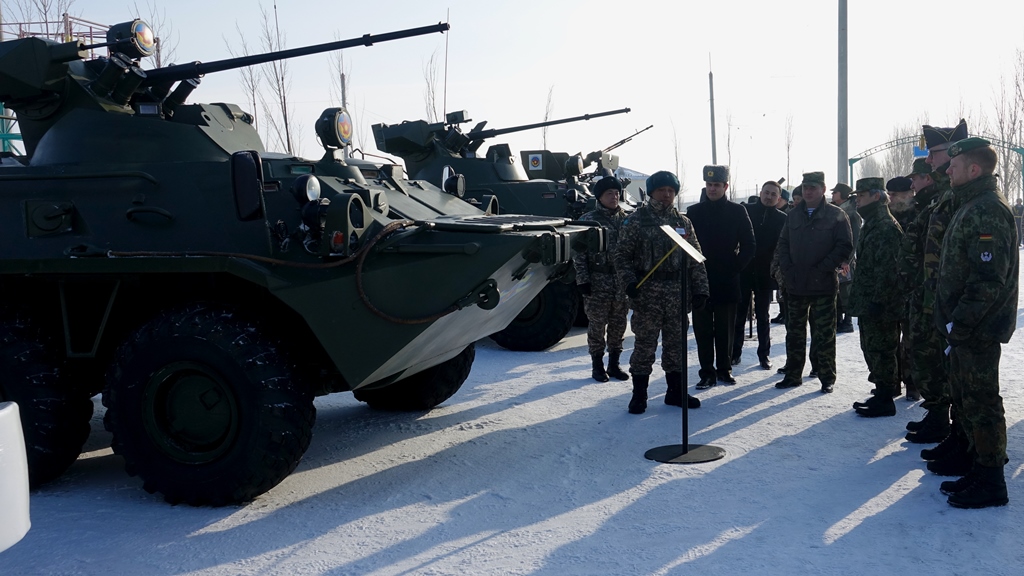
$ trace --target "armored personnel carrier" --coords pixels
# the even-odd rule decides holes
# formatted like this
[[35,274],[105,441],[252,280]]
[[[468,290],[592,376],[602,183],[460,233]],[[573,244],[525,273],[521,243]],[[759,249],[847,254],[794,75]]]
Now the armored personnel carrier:
[[[27,154],[5,158],[0,173],[0,397],[21,407],[33,485],[58,477],[77,457],[89,431],[93,395],[101,392],[114,452],[124,457],[127,472],[169,501],[217,505],[248,500],[275,486],[294,469],[309,444],[315,416],[313,396],[347,390],[373,407],[428,410],[455,394],[470,372],[476,340],[505,328],[569,263],[572,250],[603,250],[602,231],[553,217],[501,216],[487,206],[476,207],[422,180],[405,180],[399,167],[375,168],[348,164],[340,150],[351,138],[351,123],[344,109],[327,109],[315,124],[326,154],[314,160],[266,151],[253,125],[253,117],[233,103],[187,104],[202,75],[263,62],[448,30],[443,24],[246,57],[144,70],[139,64],[154,48],[152,30],[139,19],[112,27],[103,46],[29,38],[0,43],[0,101],[16,112]],[[86,60],[86,48],[109,47],[108,57]]]
[[[402,158],[410,177],[432,182],[480,207],[491,206],[495,201],[502,213],[577,219],[596,204],[587,184],[590,178],[615,171],[619,159],[603,150],[586,155],[534,150],[522,152],[519,161],[507,144],[492,144],[482,156],[478,151],[486,139],[515,132],[629,112],[629,108],[617,110],[500,129],[484,129],[486,121],[478,123],[473,129],[463,133],[460,124],[471,122],[465,111],[447,113],[445,122],[433,123],[419,120],[390,125],[380,124],[372,126],[377,149]],[[574,285],[574,269],[568,265],[554,282],[549,283],[507,328],[490,336],[499,345],[512,350],[535,351],[546,349],[562,339],[579,319],[586,325],[581,296]],[[597,170],[584,174],[584,168],[597,161]]]

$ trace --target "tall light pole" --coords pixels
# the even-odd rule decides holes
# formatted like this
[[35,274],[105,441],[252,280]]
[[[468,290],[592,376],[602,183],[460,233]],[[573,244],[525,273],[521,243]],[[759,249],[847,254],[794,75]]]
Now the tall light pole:
[[710,105],[710,118],[711,136],[712,158],[712,164],[717,164],[716,130],[715,121],[714,102],[713,79],[713,73],[710,68],[711,64],[711,58],[709,53],[709,83]]
[[838,5],[838,120],[837,181],[849,184],[847,180],[847,168],[852,169],[852,165],[848,164],[848,98],[847,55],[848,34],[847,19],[847,0],[839,0]]

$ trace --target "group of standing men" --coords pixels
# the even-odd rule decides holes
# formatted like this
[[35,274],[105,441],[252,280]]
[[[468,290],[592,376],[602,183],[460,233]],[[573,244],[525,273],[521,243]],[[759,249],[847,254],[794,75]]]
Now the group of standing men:
[[[1008,501],[1003,470],[1006,459],[1006,429],[998,380],[1000,345],[1009,341],[1016,325],[1021,203],[1011,209],[998,187],[995,173],[998,157],[988,141],[968,137],[965,121],[952,128],[923,127],[929,153],[904,177],[859,179],[854,190],[833,189],[833,204],[826,201],[824,172],[804,173],[793,207],[784,214],[781,185],[766,181],[757,203],[742,205],[727,200],[728,166],[705,166],[705,198],[682,215],[673,206],[681,184],[672,172],[657,172],[647,180],[648,201],[628,216],[619,207],[621,183],[605,177],[594,187],[600,206],[583,218],[601,222],[609,231],[609,255],[579,255],[575,263],[591,321],[588,339],[595,380],[630,378],[617,365],[630,306],[635,343],[628,367],[634,384],[628,412],[643,413],[660,334],[667,389],[664,403],[682,407],[683,338],[691,309],[700,365],[698,389],[735,382],[730,370],[742,355],[742,325],[752,298],[758,323],[758,357],[761,368],[771,369],[768,308],[773,287],[772,265],[786,304],[786,362],[777,389],[802,385],[808,323],[811,331],[811,363],[825,394],[834,391],[836,334],[846,317],[859,317],[861,346],[874,388],[866,401],[853,403],[856,414],[866,417],[893,416],[901,381],[908,383],[908,399],[924,398],[925,418],[908,424],[908,441],[940,444],[920,454],[934,474],[961,477],[940,486],[952,506],[971,508],[1005,505]],[[662,228],[666,224],[699,251],[703,245],[704,263],[690,263]],[[850,278],[849,291],[837,302],[843,277]],[[606,370],[603,361],[606,329],[610,360]],[[699,400],[687,394],[689,408],[700,407]],[[855,227],[847,210],[855,205]]]

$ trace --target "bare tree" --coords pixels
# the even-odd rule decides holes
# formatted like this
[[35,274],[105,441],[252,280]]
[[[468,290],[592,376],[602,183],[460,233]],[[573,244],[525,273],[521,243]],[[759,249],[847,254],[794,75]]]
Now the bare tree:
[[[553,95],[554,85],[550,85],[546,101],[544,117],[543,121],[546,122],[550,120],[553,113]],[[547,141],[548,127],[546,126],[542,128],[542,150],[548,150]]]
[[[680,150],[678,137],[676,128],[674,124],[674,120],[670,120],[672,131],[672,139],[674,158],[674,166],[676,175],[679,177],[680,183],[684,182],[681,171],[682,167],[680,156]],[[685,190],[681,189],[676,199],[677,203],[677,209],[681,210],[683,201],[684,200]]]
[[882,177],[882,167],[880,162],[876,156],[868,156],[855,164],[856,177],[857,179],[869,177]]
[[[1003,142],[1012,146],[1018,146],[1021,139],[1021,122],[1024,121],[1022,109],[1024,105],[1021,98],[1022,90],[1021,84],[1024,80],[1024,73],[1020,60],[1022,51],[1018,50],[1018,56],[1011,88],[1007,86],[1007,81],[1006,77],[1001,77],[998,90],[993,97],[994,118],[992,125],[992,135]],[[1012,197],[1010,190],[1019,191],[1021,178],[1021,155],[1004,150],[999,167],[999,171],[1003,179],[1002,186],[1008,197]]]
[[[258,102],[261,83],[261,75],[260,68],[256,66],[247,66],[240,69],[240,84],[246,95],[247,105],[251,105],[251,111],[254,117],[253,126],[259,133],[258,110]],[[232,40],[224,39],[227,50],[232,57],[247,56],[251,54],[243,33],[237,22],[235,26],[237,34]],[[266,139],[267,133],[262,135]]]
[[[730,179],[733,183],[738,182],[735,171],[732,170],[731,147],[733,127],[733,123],[731,111],[729,111],[726,118],[727,124],[727,165],[730,169]],[[730,185],[729,192],[729,196],[730,200],[735,200],[736,196],[736,188]]]
[[65,31],[58,25],[50,26],[57,23],[64,13],[68,13],[75,0],[15,0],[12,2],[4,2],[5,12],[13,11],[16,19],[26,22],[41,22],[45,37],[56,40],[64,40],[61,36]]
[[167,17],[166,10],[160,8],[160,6],[152,3],[147,3],[145,13],[141,9],[136,1],[134,8],[136,15],[151,26],[156,40],[155,66],[159,68],[174,61],[178,42],[177,36],[170,21]]
[[[290,91],[290,78],[288,60],[277,60],[262,64],[262,71],[268,89],[259,91],[258,95],[266,124],[266,129],[274,143],[290,155],[298,155],[299,151],[293,142],[291,131],[295,124],[293,120],[294,112],[288,102]],[[263,46],[267,52],[282,50],[286,45],[286,37],[280,30],[277,18],[276,0],[273,6],[274,15],[270,15],[264,7],[260,5],[262,20],[260,33]]]
[[792,113],[789,113],[786,118],[785,131],[785,140],[786,160],[787,164],[785,177],[787,181],[791,181],[790,176],[791,152],[794,140],[793,125],[793,117]]
[[424,99],[426,110],[427,122],[434,123],[441,121],[442,113],[439,108],[438,93],[437,87],[439,64],[438,60],[439,56],[439,52],[436,48],[428,60],[424,65],[423,69],[424,79],[426,84],[424,92]]
[[[888,179],[908,173],[914,161],[913,148],[915,142],[911,141],[886,150],[880,162],[880,171],[878,175]],[[920,134],[920,123],[912,123],[894,127],[890,136],[890,141],[895,141]]]

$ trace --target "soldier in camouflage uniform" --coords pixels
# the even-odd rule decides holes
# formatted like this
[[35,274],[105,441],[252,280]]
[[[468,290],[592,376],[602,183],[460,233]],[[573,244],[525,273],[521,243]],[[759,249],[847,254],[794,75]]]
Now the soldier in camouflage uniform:
[[900,392],[897,357],[899,345],[899,320],[903,316],[905,305],[902,292],[893,280],[897,271],[897,258],[902,232],[888,208],[888,201],[882,178],[866,178],[856,181],[856,208],[864,221],[856,250],[858,261],[857,273],[852,282],[849,303],[849,314],[858,317],[861,348],[869,371],[868,380],[876,385],[872,396],[865,402],[854,402],[854,409],[858,415],[866,417],[893,416],[897,413],[892,397]]
[[[914,199],[913,180],[908,176],[899,176],[886,181],[886,190],[890,200],[889,207],[890,211],[903,232],[907,231],[918,212]],[[906,386],[906,399],[911,402],[920,400],[921,396],[914,383],[910,362],[910,353],[911,345],[909,319],[909,304],[904,296],[904,310],[899,322],[901,337],[897,359],[900,378]],[[904,289],[903,292],[906,296],[910,292]],[[923,163],[927,167],[924,159],[919,159]]]
[[1017,322],[1019,263],[1018,242],[1011,209],[999,189],[994,171],[999,157],[988,141],[981,138],[968,138],[955,143],[947,150],[951,160],[947,170],[953,193],[953,215],[946,230],[940,259],[935,302],[935,325],[949,343],[951,388],[958,420],[968,441],[968,454],[972,454],[973,466],[961,480],[944,482],[940,488],[952,506],[963,508],[980,508],[1005,505],[1008,501],[1003,469],[1007,462],[1005,417],[999,390],[998,367],[1002,344],[1009,343]]
[[848,312],[851,285],[857,264],[857,246],[862,223],[862,218],[858,213],[855,199],[851,198],[852,189],[846,184],[838,183],[832,190],[832,203],[842,209],[850,221],[854,251],[846,262],[841,265],[842,271],[839,277],[839,288],[836,309],[837,325],[836,329],[837,333],[851,333],[855,331],[852,320],[853,315]]
[[[931,321],[934,314],[934,303],[940,253],[946,228],[951,217],[953,200],[946,171],[949,162],[948,149],[952,142],[968,137],[966,121],[962,120],[954,128],[940,128],[924,125],[923,132],[928,148],[927,162],[933,171],[930,176],[936,186],[936,198],[933,204],[919,215],[914,224],[915,230],[906,236],[914,243],[915,257],[914,264],[920,266],[921,272],[918,280],[920,288],[919,317],[912,328],[914,348],[915,382],[924,399],[922,406],[929,411],[921,421],[908,423],[906,440],[916,443],[939,443],[957,428],[950,426],[950,408],[952,400],[949,386],[948,359],[943,352],[947,344]],[[935,464],[937,460],[948,454],[953,446],[962,445],[963,438],[953,437],[951,441],[932,450],[922,451],[922,457],[930,462],[929,469],[955,473],[968,463],[947,471],[947,463]]]
[[[618,235],[626,216],[619,204],[622,187],[621,183],[615,176],[606,176],[595,184],[593,192],[599,204],[595,209],[583,215],[581,219],[601,223],[608,239],[606,253],[577,252],[574,256],[577,284],[584,297],[584,307],[589,321],[588,330],[588,350],[592,358],[592,377],[599,382],[608,382],[610,376],[620,380],[628,380],[629,376],[620,368],[619,363],[629,308],[623,286],[617,276],[611,259],[617,245]],[[605,334],[606,330],[609,358],[607,372],[604,366],[603,359],[606,343]]]
[[846,212],[824,200],[825,181],[823,172],[809,172],[802,176],[803,201],[789,213],[778,243],[779,268],[783,276],[788,309],[786,328],[786,376],[775,388],[789,388],[801,385],[805,356],[807,325],[810,320],[812,355],[817,356],[817,367],[822,393],[833,393],[836,377],[836,297],[838,290],[837,268],[849,259],[853,249],[851,228]]
[[[672,206],[681,184],[672,172],[660,171],[647,178],[648,201],[627,218],[619,234],[619,242],[614,255],[615,268],[634,309],[631,322],[634,335],[634,349],[630,359],[630,370],[633,382],[633,392],[628,411],[634,414],[644,413],[647,405],[647,390],[656,352],[660,332],[662,339],[662,367],[666,373],[667,391],[664,402],[670,405],[683,406],[682,372],[685,368],[683,341],[686,313],[705,304],[708,297],[708,281],[703,263],[690,263],[687,290],[690,301],[682,305],[680,279],[685,256],[678,248],[673,251],[675,243],[660,229],[660,225],[670,225],[699,251],[700,246],[690,221]],[[699,400],[687,394],[689,408],[700,407]]]

